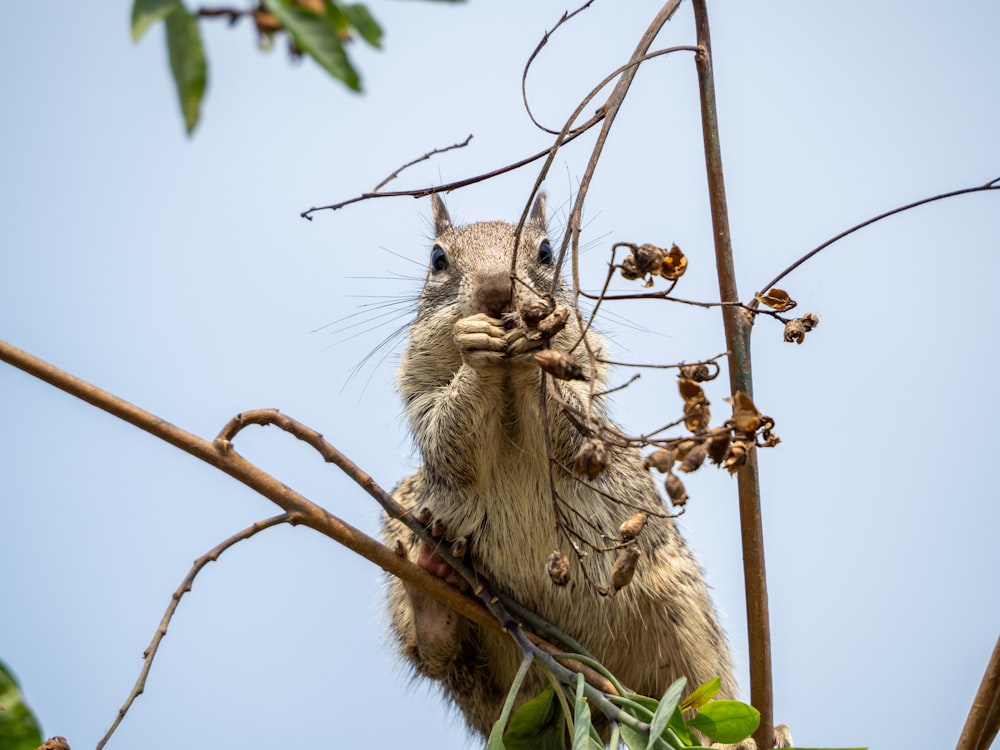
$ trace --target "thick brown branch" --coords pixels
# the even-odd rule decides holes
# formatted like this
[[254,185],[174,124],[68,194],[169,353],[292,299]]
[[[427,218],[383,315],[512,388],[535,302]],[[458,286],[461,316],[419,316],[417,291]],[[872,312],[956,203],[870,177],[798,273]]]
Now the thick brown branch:
[[1000,638],[998,638],[992,653],[978,691],[974,700],[957,745],[957,750],[988,750],[1000,729]]
[[[754,735],[758,748],[773,747],[772,675],[770,634],[757,457],[756,448],[750,448],[746,463],[737,473],[745,582],[750,663],[751,701],[761,714],[760,726]],[[705,0],[693,0],[697,37],[701,52],[696,56],[709,196],[712,216],[717,270],[721,302],[728,303],[739,302],[733,259],[720,144],[709,26]],[[752,376],[750,354],[750,334],[754,317],[737,307],[725,306],[722,310],[729,355],[730,384],[733,395],[739,390],[752,397]]]

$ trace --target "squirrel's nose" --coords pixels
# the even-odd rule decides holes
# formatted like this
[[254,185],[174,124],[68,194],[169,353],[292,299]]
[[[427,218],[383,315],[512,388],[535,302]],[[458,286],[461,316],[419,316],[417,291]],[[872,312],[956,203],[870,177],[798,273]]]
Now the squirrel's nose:
[[494,318],[500,318],[506,313],[511,311],[512,291],[512,281],[508,272],[493,272],[480,278],[477,287],[477,296],[480,310]]

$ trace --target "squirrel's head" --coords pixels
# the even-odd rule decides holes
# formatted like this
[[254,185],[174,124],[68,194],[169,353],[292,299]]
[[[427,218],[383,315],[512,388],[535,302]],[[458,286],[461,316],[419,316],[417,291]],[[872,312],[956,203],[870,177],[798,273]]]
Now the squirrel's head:
[[[544,194],[539,194],[524,225],[515,251],[516,226],[502,221],[479,222],[463,226],[454,226],[443,202],[436,193],[432,198],[435,238],[430,253],[428,272],[420,301],[419,315],[447,313],[456,320],[481,312],[498,319],[510,319],[525,302],[544,298],[552,292],[556,257],[547,234]],[[556,285],[557,293],[565,288],[560,280]]]

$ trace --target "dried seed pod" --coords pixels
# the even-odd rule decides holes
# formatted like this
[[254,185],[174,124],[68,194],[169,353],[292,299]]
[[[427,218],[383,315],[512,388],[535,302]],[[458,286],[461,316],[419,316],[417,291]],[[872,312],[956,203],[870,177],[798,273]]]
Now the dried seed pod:
[[520,316],[526,328],[535,328],[541,320],[551,314],[554,308],[554,302],[550,297],[533,299],[525,303],[520,309]]
[[622,550],[615,562],[612,569],[611,580],[612,593],[617,591],[623,588],[630,583],[634,575],[638,559],[641,555],[641,551],[632,544]]
[[678,507],[684,506],[688,498],[685,488],[681,480],[675,474],[671,473],[667,475],[665,482],[665,488],[673,506]]
[[770,427],[766,427],[760,431],[760,438],[757,442],[757,446],[764,448],[774,447],[781,442],[780,438],[772,432]]
[[779,312],[784,312],[793,309],[798,303],[790,297],[786,291],[777,288],[773,288],[763,295],[758,294],[754,295],[757,301]]
[[554,377],[566,380],[587,380],[580,365],[574,357],[563,352],[550,349],[545,349],[535,354],[535,359],[541,368]]
[[734,422],[737,430],[747,433],[751,433],[755,432],[762,422],[762,415],[757,409],[752,400],[747,394],[741,391],[737,391],[732,398],[733,414]]
[[666,253],[662,248],[647,243],[640,246],[635,252],[635,264],[638,271],[643,275],[652,273],[657,274],[660,272]]
[[721,465],[725,459],[729,450],[731,439],[731,433],[727,432],[717,435],[709,440],[707,450],[709,459],[716,465]]
[[561,307],[556,309],[538,323],[538,329],[544,336],[549,337],[553,336],[560,332],[565,326],[570,314],[569,308],[565,307]]
[[558,586],[566,586],[570,579],[570,572],[569,559],[558,549],[551,553],[547,560],[546,567],[546,571],[553,583]]
[[731,475],[737,472],[742,466],[746,464],[748,453],[748,449],[747,444],[743,441],[734,441],[730,446],[728,455],[723,464],[723,468],[727,469]]
[[682,471],[689,473],[697,470],[703,463],[707,455],[707,445],[703,440],[689,450],[678,468]]
[[601,439],[592,439],[585,442],[575,457],[573,471],[577,476],[586,476],[588,480],[592,480],[605,470],[610,457],[606,444]]
[[682,365],[679,369],[680,377],[697,382],[705,382],[713,379],[710,369],[707,364],[703,363],[688,365]]
[[804,315],[799,319],[807,332],[811,331],[819,325],[819,318],[815,313],[809,312]]
[[693,433],[698,434],[703,433],[708,427],[711,417],[707,402],[702,403],[689,403],[685,405],[684,412],[684,420],[686,428]]
[[685,255],[675,243],[669,251],[665,254],[659,270],[659,275],[668,280],[673,281],[679,278],[685,273],[688,261]]
[[619,532],[622,540],[626,542],[631,541],[637,537],[644,527],[647,522],[649,517],[647,513],[640,511],[623,522],[619,528]]
[[686,456],[688,452],[698,444],[698,441],[691,439],[686,439],[677,443],[673,448],[676,459],[683,460]]
[[671,449],[660,449],[648,455],[644,460],[643,465],[645,469],[654,468],[663,473],[669,472],[673,466],[675,458],[674,453]]
[[642,277],[644,274],[639,271],[637,266],[635,257],[632,255],[628,255],[623,260],[621,266],[621,275],[628,280],[636,280]]
[[801,319],[794,319],[787,322],[784,329],[784,341],[789,343],[793,342],[799,344],[803,343],[806,333],[806,328]]
[[703,390],[699,384],[693,380],[685,378],[678,378],[678,388],[681,396],[686,404],[696,403],[694,404],[708,403]]

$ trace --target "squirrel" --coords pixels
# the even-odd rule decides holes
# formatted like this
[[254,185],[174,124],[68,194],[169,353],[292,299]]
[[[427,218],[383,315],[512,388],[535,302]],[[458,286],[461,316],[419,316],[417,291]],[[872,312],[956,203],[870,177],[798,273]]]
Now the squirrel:
[[[720,676],[719,698],[736,698],[736,686],[727,645],[700,568],[686,546],[637,450],[609,444],[606,468],[591,480],[574,476],[570,468],[587,438],[567,414],[565,406],[606,421],[606,397],[590,398],[605,389],[604,340],[588,326],[583,336],[575,314],[546,345],[564,353],[575,346],[587,381],[550,379],[544,411],[540,400],[542,372],[534,356],[544,343],[519,323],[521,311],[542,301],[572,308],[572,294],[556,273],[555,256],[547,234],[545,194],[538,195],[515,248],[516,226],[499,220],[454,226],[441,199],[432,195],[434,233],[429,267],[396,381],[423,465],[394,490],[395,498],[424,522],[445,545],[457,540],[466,560],[495,587],[579,641],[631,690],[658,698],[675,679],[685,675],[690,688]],[[420,591],[392,577],[387,596],[391,626],[400,651],[422,675],[438,681],[474,731],[486,738],[498,717],[522,657],[517,645],[506,635],[485,631]],[[558,521],[597,548],[613,546],[620,524],[644,508],[650,518],[633,543],[640,553],[631,582],[610,595],[589,581],[612,581],[613,554],[591,552],[582,563],[557,530]],[[401,523],[385,517],[382,537],[391,548],[447,581],[461,586],[457,573]],[[569,583],[558,587],[546,570],[546,560],[561,543],[568,553]],[[516,706],[538,693],[547,684],[539,670],[531,669]]]

